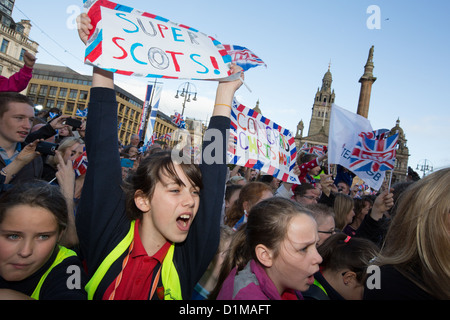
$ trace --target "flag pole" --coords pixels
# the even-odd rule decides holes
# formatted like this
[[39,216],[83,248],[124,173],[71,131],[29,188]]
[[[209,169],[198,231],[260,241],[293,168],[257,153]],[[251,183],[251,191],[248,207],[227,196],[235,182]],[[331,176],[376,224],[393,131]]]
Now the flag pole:
[[249,86],[245,83],[241,76],[239,78],[242,83],[243,84],[244,84],[247,89],[248,89],[251,94],[252,92],[252,91]]
[[388,193],[390,193],[391,185],[392,178],[393,172],[394,171],[390,171],[390,175],[388,187]]

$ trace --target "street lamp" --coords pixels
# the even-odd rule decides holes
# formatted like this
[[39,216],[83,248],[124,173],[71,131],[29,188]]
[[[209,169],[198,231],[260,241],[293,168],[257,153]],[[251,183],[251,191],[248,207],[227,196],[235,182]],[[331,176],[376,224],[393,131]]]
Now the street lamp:
[[175,98],[184,97],[184,99],[182,107],[182,116],[184,116],[184,111],[186,103],[187,102],[191,102],[191,95],[195,95],[194,96],[192,100],[197,102],[197,89],[195,85],[189,82],[185,82],[179,86],[177,92],[175,96]]
[[433,166],[430,160],[426,159],[419,161],[419,165],[418,163],[417,166],[416,170],[423,172],[423,177],[425,177],[427,171],[428,172],[433,172]]

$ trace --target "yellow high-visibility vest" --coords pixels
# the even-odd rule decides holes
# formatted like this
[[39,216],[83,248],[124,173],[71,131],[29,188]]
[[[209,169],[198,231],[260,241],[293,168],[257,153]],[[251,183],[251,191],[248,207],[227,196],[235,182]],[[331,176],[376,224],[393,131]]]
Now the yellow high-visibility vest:
[[50,267],[44,274],[41,278],[37,286],[31,296],[31,298],[38,300],[39,300],[40,291],[42,286],[48,275],[54,268],[67,258],[71,257],[72,256],[76,256],[75,252],[62,246],[59,246],[59,250],[57,255],[53,263]]
[[[99,284],[111,266],[129,247],[134,238],[134,233],[135,221],[132,221],[129,231],[122,241],[113,249],[103,261],[98,268],[86,286],[85,289],[88,294],[88,300],[92,300]],[[175,247],[173,243],[172,243],[162,263],[161,277],[164,290],[164,300],[182,300],[181,286],[180,283],[178,273],[173,262],[174,249]]]

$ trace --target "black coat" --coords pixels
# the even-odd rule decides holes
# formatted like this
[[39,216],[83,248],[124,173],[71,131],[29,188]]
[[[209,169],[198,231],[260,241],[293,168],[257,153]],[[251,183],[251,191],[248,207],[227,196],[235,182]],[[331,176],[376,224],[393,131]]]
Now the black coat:
[[[118,151],[117,120],[117,102],[114,90],[102,88],[92,88],[91,91],[85,141],[89,164],[76,217],[76,224],[80,245],[81,257],[85,260],[89,277],[91,277],[105,258],[118,244],[124,237],[130,229],[130,222],[126,216],[125,201],[125,195],[121,188],[122,181],[120,159]],[[179,276],[183,299],[190,298],[195,285],[204,273],[215,254],[220,240],[220,220],[222,205],[224,198],[226,171],[226,152],[224,151],[222,164],[200,165],[202,173],[204,187],[200,195],[200,206],[187,238],[183,243],[176,244],[174,254],[174,262]],[[95,295],[93,299],[101,299],[104,293],[120,272],[123,258],[121,256],[110,268],[99,285]],[[224,137],[230,126],[230,119],[225,117],[211,117],[210,128],[219,129]],[[223,139],[222,150],[226,150],[227,139]]]

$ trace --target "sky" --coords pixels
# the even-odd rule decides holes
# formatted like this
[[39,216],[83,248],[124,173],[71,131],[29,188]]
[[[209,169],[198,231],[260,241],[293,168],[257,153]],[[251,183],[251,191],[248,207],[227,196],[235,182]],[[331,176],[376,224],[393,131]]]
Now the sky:
[[[259,56],[268,66],[249,69],[244,78],[251,91],[242,86],[236,94],[237,101],[252,109],[258,100],[263,115],[295,133],[300,119],[305,123],[304,135],[307,135],[315,94],[331,61],[332,85],[336,95],[335,104],[356,113],[360,89],[359,79],[363,74],[370,47],[374,46],[374,75],[377,79],[373,86],[369,114],[369,119],[374,129],[393,128],[398,118],[405,133],[410,154],[409,165],[414,169],[426,159],[436,170],[450,166],[450,106],[448,90],[450,69],[450,18],[450,1],[444,0],[413,1],[401,0],[318,0],[314,1],[294,0],[271,1],[267,0],[229,0],[225,2],[212,0],[166,0],[162,1],[140,0],[120,0],[118,2],[192,27],[215,38],[222,43],[245,46]],[[32,24],[30,38],[39,43],[38,62],[66,66],[83,74],[92,74],[92,68],[83,64],[84,47],[77,35],[75,18],[82,10],[82,0],[17,0],[13,15],[14,20],[29,19]],[[196,102],[186,103],[185,116],[205,121],[211,116],[217,83],[206,81],[189,81],[195,84],[198,93]],[[161,110],[169,115],[182,110],[182,99],[175,99],[176,90],[187,80],[163,80],[163,90],[160,105]],[[116,84],[144,100],[148,80],[134,77],[116,76]]]

